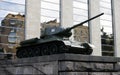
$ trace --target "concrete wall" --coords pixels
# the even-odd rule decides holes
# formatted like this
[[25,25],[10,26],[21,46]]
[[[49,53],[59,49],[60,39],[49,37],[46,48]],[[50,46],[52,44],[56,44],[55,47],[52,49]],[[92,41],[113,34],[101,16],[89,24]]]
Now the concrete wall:
[[0,60],[0,73],[1,75],[6,74],[10,75],[9,74],[13,75],[20,74],[24,75],[29,74],[36,75],[34,74],[49,75],[119,75],[120,73],[120,65],[117,63],[120,62],[120,58],[112,57],[105,57],[95,56],[91,56],[76,54],[58,54],[56,55],[52,55],[37,57],[30,58],[26,58],[14,60]]

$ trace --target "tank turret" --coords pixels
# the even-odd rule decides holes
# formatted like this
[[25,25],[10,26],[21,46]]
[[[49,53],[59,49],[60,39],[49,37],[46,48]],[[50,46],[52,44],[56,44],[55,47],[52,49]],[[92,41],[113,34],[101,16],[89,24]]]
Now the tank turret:
[[69,37],[72,35],[71,30],[79,26],[83,25],[83,24],[92,20],[98,17],[99,17],[105,13],[101,13],[101,14],[95,16],[91,18],[80,23],[68,28],[64,29],[60,27],[50,28],[48,28],[47,32],[45,34],[41,35],[40,39],[38,38],[34,38],[20,42],[20,46],[18,47],[17,48],[17,52],[16,54],[18,58],[32,57],[36,56],[49,55],[53,54],[66,53],[84,54],[89,55],[91,54],[93,50],[93,46],[91,44],[87,43],[78,42],[69,40]]
[[71,27],[64,29],[59,27],[49,28],[49,30],[45,32],[50,32],[48,33],[47,33],[41,36],[41,38],[42,38],[52,35],[52,36],[65,37],[70,37],[72,34],[70,31],[75,28],[84,24],[85,23],[90,21],[104,14],[105,13],[102,13],[89,19],[82,22],[78,24],[74,25]]

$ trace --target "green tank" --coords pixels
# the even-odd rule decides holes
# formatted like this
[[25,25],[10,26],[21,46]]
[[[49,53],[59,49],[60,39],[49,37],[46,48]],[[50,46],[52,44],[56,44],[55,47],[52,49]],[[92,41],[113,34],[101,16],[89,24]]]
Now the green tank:
[[95,16],[78,24],[68,28],[64,29],[60,27],[58,27],[48,28],[48,31],[43,35],[41,35],[40,39],[38,38],[34,38],[20,42],[20,46],[18,47],[17,48],[16,56],[19,58],[24,58],[38,56],[49,55],[53,54],[68,53],[81,54],[90,55],[92,53],[93,49],[93,45],[92,45],[89,43],[85,43],[73,41],[69,40],[69,37],[72,35],[71,30],[79,26],[83,25],[83,24],[103,15],[103,13],[100,14]]

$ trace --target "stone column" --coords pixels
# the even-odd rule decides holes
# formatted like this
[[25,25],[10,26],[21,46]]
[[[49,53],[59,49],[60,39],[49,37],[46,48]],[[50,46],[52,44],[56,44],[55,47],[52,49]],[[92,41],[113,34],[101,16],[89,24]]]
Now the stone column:
[[120,57],[120,0],[112,0],[112,4],[113,14],[113,28],[114,32],[113,30],[114,34],[114,46],[115,52],[114,52],[116,57]]
[[61,26],[65,28],[68,27],[73,26],[73,0],[60,0],[60,18]]
[[[93,51],[92,55],[99,56],[103,55],[102,54],[101,47],[101,41],[100,28],[100,18],[97,18],[89,22],[89,26],[90,30],[89,28],[90,34],[90,44],[91,42],[94,46],[95,44],[95,47]],[[101,0],[88,0],[89,5],[88,3],[89,7],[88,5],[89,13],[89,18],[90,18],[98,14],[100,14],[100,3],[99,5],[100,1]]]
[[40,37],[40,18],[41,14],[40,16],[41,4],[41,0],[25,0],[26,2],[26,9],[25,13],[26,11],[25,18],[25,39],[35,38],[36,37]]
[[[73,0],[60,0],[60,23],[61,27],[65,28],[73,26]],[[73,34],[71,38],[73,41]],[[73,31],[72,30],[72,32],[73,32]]]

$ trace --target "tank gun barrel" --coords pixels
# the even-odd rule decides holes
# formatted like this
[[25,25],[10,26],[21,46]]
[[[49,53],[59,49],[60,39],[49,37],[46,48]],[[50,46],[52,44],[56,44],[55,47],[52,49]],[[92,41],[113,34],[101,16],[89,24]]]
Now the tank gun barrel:
[[69,37],[73,34],[70,33],[71,30],[79,26],[83,25],[83,24],[88,22],[98,17],[99,17],[105,13],[100,13],[102,14],[99,14],[91,18],[80,23],[73,26],[69,28],[66,28],[66,29],[55,34],[53,35],[64,37]]
[[70,30],[82,25],[85,23],[90,21],[98,17],[99,17],[105,13],[101,13],[101,14],[95,16],[91,18],[80,23],[75,25],[74,26],[69,28]]

